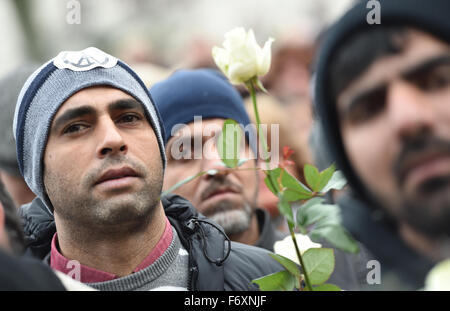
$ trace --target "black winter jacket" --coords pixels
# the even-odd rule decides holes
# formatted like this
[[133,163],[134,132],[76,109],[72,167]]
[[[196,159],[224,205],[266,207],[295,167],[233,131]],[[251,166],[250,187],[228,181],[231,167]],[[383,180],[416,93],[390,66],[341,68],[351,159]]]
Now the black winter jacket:
[[[168,195],[161,200],[166,214],[171,224],[176,230],[183,246],[189,253],[189,280],[188,289],[201,291],[210,290],[216,291],[231,290],[235,291],[258,290],[257,286],[250,282],[254,279],[283,270],[282,266],[271,258],[268,251],[264,249],[230,241],[219,226],[196,211],[189,201],[177,195]],[[40,199],[36,198],[32,202],[21,207],[20,213],[24,226],[26,241],[26,253],[43,260],[50,252],[51,239],[56,231],[54,219]]]

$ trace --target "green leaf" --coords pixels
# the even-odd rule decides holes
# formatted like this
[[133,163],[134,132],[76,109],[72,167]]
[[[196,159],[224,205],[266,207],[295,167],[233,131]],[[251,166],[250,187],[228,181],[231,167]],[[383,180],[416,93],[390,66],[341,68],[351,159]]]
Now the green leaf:
[[292,291],[294,288],[296,283],[295,278],[292,274],[285,270],[278,272],[253,280],[252,282],[259,285],[260,290],[265,291]]
[[219,154],[222,161],[226,166],[230,168],[234,168],[238,166],[239,161],[240,149],[240,142],[242,135],[242,131],[238,123],[232,119],[228,119],[223,123],[222,131],[219,136],[217,145]]
[[327,225],[320,227],[314,228],[310,233],[311,239],[316,241],[323,237],[325,239],[335,247],[343,251],[351,253],[359,253],[359,247],[357,243],[351,236],[341,225],[333,224],[335,225]]
[[[278,182],[281,174],[281,183],[284,190],[284,199],[289,202],[293,202],[295,201],[309,199],[313,197],[313,194],[310,189],[309,189],[294,177],[285,170],[278,167],[272,170],[266,170],[265,172],[267,176],[264,181],[269,190],[276,195],[283,189],[279,188]],[[274,182],[274,188],[270,182],[270,176]]]
[[317,189],[312,189],[315,191],[321,191],[328,183],[332,177],[335,171],[335,167],[333,163],[332,165],[320,173],[320,179],[318,184]]
[[301,208],[307,209],[311,208],[311,207],[319,204],[320,206],[325,200],[325,199],[320,197],[316,197],[309,200],[302,205],[301,204]]
[[278,208],[278,209],[282,215],[284,215],[288,223],[290,229],[294,229],[294,221],[293,212],[290,204],[286,199],[283,193],[279,193],[278,198],[279,199],[277,204]]
[[306,251],[303,255],[303,260],[305,267],[304,267],[309,277],[309,279],[312,285],[319,285],[327,281],[333,272],[335,264],[335,261],[333,249],[325,248],[311,248]]
[[323,198],[313,198],[301,206],[297,211],[296,219],[299,226],[303,227],[307,227],[315,224],[315,228],[320,227],[327,225],[340,224],[341,220],[340,210],[339,206],[335,205],[327,204],[323,204],[324,200]]
[[314,191],[316,191],[320,181],[320,174],[318,170],[315,166],[307,164],[304,167],[304,175],[308,186]]
[[321,192],[325,193],[332,189],[339,190],[341,190],[347,183],[347,181],[344,176],[340,171],[335,171],[327,184],[324,188],[320,190]]
[[270,179],[271,177],[273,181],[276,181],[279,177],[281,172],[281,168],[276,168],[272,170],[265,170],[266,176],[264,180],[265,183],[268,188],[271,192],[277,196],[280,191],[280,190],[277,183],[275,182],[273,186],[271,182],[270,183]]
[[280,263],[288,272],[297,277],[300,277],[301,274],[298,266],[295,262],[284,256],[272,253],[268,254],[274,259]]
[[313,287],[313,291],[343,291],[339,287],[333,284],[325,283],[327,284],[318,285],[320,286]]
[[286,201],[292,202],[296,201],[309,199],[313,197],[313,192],[309,189],[294,177],[287,171],[283,170],[280,174],[282,174],[281,181],[282,187],[285,188],[284,193]]
[[305,178],[309,187],[315,192],[318,192],[325,188],[328,183],[332,177],[334,172],[335,172],[335,168],[334,164],[333,164],[322,172],[319,172],[317,168],[316,167],[312,165],[306,164],[304,167],[304,172]]

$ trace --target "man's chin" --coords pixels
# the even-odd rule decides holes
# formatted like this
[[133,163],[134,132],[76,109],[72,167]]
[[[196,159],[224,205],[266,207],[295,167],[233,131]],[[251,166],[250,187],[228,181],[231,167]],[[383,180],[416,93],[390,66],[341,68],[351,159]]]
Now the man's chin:
[[241,233],[247,230],[250,225],[251,215],[246,212],[247,211],[241,210],[230,210],[226,211],[218,212],[208,217],[214,221],[222,227],[227,235],[233,235]]
[[414,228],[418,231],[428,236],[434,237],[445,236],[450,236],[450,190],[445,191],[441,189],[440,191],[436,191],[433,195],[418,195],[405,201],[403,205],[401,218],[411,225]]
[[96,214],[97,219],[103,219],[104,223],[117,223],[131,221],[135,219],[139,220],[148,216],[157,204],[159,199],[150,200],[142,195],[134,193],[123,193],[114,195],[106,196],[96,197],[92,205],[92,212]]

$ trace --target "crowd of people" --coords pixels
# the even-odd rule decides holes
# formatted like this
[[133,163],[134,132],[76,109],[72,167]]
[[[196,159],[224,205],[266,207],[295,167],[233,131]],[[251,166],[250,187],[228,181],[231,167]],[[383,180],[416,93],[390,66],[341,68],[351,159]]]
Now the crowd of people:
[[[286,221],[277,208],[278,199],[266,188],[258,154],[247,131],[242,152],[252,156],[236,170],[225,168],[213,139],[219,135],[225,120],[232,119],[244,127],[256,123],[249,96],[245,89],[231,84],[210,60],[197,61],[171,72],[150,64],[133,66],[95,47],[78,51],[62,52],[43,64],[25,64],[0,79],[0,204],[0,290],[95,290],[118,291],[151,290],[197,290],[234,291],[259,290],[253,280],[284,269],[268,255],[274,251],[274,244],[289,235]],[[334,248],[335,268],[329,282],[345,290],[418,290],[424,288],[427,273],[438,263],[450,257],[450,24],[447,17],[450,7],[449,0],[435,0],[425,5],[421,0],[381,1],[381,25],[368,24],[366,2],[360,1],[320,35],[314,45],[284,45],[274,51],[271,72],[261,79],[271,95],[258,94],[262,123],[279,125],[279,141],[270,150],[287,146],[294,151],[290,173],[300,181],[305,182],[304,164],[315,164],[321,171],[334,162],[348,180],[347,188],[327,194],[326,200],[340,207],[343,225],[357,241],[361,249],[357,254],[347,253],[321,240],[322,247]],[[368,283],[368,262],[378,261],[381,267],[379,282]],[[180,186],[166,194],[176,184]]]

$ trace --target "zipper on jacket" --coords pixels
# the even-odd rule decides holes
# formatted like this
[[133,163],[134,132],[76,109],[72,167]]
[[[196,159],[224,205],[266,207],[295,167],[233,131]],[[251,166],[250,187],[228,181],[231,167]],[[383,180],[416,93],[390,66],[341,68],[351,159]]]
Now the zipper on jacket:
[[189,268],[188,273],[188,283],[187,290],[190,291],[195,291],[195,281],[198,275],[198,268],[194,260],[192,252],[193,246],[192,248],[192,243],[191,239],[194,232],[193,221],[189,220],[186,225],[182,227],[182,230],[190,236],[191,237],[187,239],[188,243],[188,252],[189,256],[188,263]]
[[188,285],[187,290],[189,291],[193,291],[194,289],[194,280],[196,279],[198,272],[198,268],[197,266],[193,266],[189,268],[188,281]]

